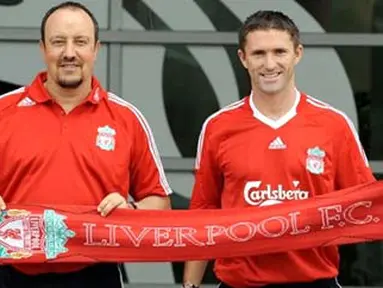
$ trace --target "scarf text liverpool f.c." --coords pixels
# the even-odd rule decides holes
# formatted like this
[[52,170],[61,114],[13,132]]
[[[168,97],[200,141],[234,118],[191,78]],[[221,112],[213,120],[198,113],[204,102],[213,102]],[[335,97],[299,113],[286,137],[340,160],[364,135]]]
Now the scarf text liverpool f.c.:
[[0,213],[0,263],[83,262],[142,262],[200,260],[255,255],[316,247],[326,245],[337,245],[383,239],[383,182],[376,182],[327,194],[319,197],[266,207],[216,210],[182,210],[154,211],[117,209],[110,216],[103,218],[96,211],[96,207],[81,207],[8,205],[8,209]]

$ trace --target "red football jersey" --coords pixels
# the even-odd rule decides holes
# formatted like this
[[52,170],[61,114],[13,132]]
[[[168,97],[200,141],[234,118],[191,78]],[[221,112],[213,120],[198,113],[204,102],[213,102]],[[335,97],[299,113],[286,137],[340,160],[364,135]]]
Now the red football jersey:
[[[82,103],[67,114],[63,110],[48,93],[43,84],[46,78],[46,73],[40,73],[30,85],[0,96],[0,149],[1,153],[0,192],[6,203],[25,204],[86,205],[97,206],[109,193],[118,192],[125,197],[132,196],[136,201],[151,195],[165,196],[171,192],[167,181],[150,127],[139,110],[126,101],[103,89],[95,77],[92,81],[92,91]],[[81,264],[65,265],[21,265],[17,267],[27,273],[53,272],[75,270],[81,267]]]
[[[266,117],[257,110],[250,96],[230,105],[214,114],[205,121],[199,140],[196,164],[196,177],[190,205],[191,209],[246,207],[273,205],[287,201],[296,201],[317,195],[333,192],[337,190],[370,181],[375,181],[356,131],[345,114],[322,102],[297,91],[295,105],[286,115],[275,121]],[[218,278],[224,282],[234,287],[257,286],[271,283],[312,281],[316,279],[337,277],[339,257],[337,247],[330,246],[295,252],[291,246],[291,252],[253,257],[217,259],[215,265],[215,271]]]

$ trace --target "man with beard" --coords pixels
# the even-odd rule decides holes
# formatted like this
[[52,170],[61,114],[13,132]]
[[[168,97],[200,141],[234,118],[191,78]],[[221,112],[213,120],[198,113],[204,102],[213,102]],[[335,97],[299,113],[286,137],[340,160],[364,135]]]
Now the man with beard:
[[[0,151],[2,167],[0,175],[0,208],[5,209],[7,203],[24,204],[94,205],[102,216],[107,216],[114,208],[139,209],[170,209],[169,195],[171,190],[165,177],[163,169],[150,127],[139,110],[129,103],[104,89],[93,74],[96,57],[100,46],[97,21],[90,11],[83,5],[73,2],[65,2],[50,9],[42,19],[40,47],[47,69],[43,72],[39,73],[31,84],[1,96],[0,101],[0,128],[2,132],[0,140]],[[93,287],[122,287],[121,276],[117,264],[98,263],[93,265],[73,263],[63,264],[13,265],[0,266],[0,287]],[[127,202],[129,194],[135,202]]]

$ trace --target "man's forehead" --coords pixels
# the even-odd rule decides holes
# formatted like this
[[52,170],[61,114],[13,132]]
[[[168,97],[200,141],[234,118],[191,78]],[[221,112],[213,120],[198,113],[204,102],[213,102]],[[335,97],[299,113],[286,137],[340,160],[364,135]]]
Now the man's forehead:
[[48,39],[57,38],[66,38],[64,39],[71,38],[94,38],[94,32],[89,30],[85,31],[81,30],[65,30],[58,29],[57,27],[49,31],[48,28],[46,32],[46,36]]
[[48,19],[45,26],[46,34],[49,38],[54,37],[94,37],[94,26],[93,22],[89,16],[85,12],[80,9],[59,9],[52,14]]
[[253,47],[270,47],[279,46],[283,47],[293,45],[292,37],[291,36],[288,32],[284,31],[276,30],[273,31],[269,30],[256,30],[251,32],[247,35],[247,37],[246,42],[252,46]]
[[248,33],[248,38],[257,38],[257,40],[261,40],[266,38],[271,39],[273,39],[283,41],[290,40],[291,38],[291,36],[288,31],[282,30],[272,29],[262,30],[254,30]]

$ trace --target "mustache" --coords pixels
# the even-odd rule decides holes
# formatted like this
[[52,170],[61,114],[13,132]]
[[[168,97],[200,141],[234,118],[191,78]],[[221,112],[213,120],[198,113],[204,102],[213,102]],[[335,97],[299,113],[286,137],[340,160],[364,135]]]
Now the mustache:
[[61,66],[64,65],[75,65],[79,66],[81,65],[81,61],[80,61],[74,57],[72,58],[64,57],[66,58],[61,59],[58,64]]

